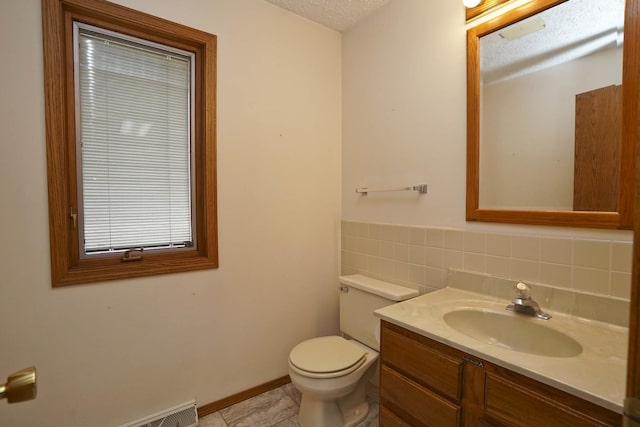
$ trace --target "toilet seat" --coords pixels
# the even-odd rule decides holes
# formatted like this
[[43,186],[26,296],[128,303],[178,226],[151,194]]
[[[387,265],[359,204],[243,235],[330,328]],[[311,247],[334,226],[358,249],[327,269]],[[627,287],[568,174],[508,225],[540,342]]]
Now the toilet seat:
[[333,378],[349,374],[359,368],[366,361],[366,351],[359,346],[339,336],[327,336],[325,337],[313,338],[303,342],[294,347],[290,353],[289,359],[291,367],[301,375],[311,378]]

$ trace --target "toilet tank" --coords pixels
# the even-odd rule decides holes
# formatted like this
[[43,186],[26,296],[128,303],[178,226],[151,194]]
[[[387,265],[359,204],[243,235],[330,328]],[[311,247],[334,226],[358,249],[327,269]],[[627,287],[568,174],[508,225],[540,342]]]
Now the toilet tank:
[[379,318],[374,316],[374,311],[380,308],[417,296],[419,292],[414,289],[367,277],[359,274],[340,276],[341,291],[340,296],[340,328],[343,333],[375,350],[379,351]]

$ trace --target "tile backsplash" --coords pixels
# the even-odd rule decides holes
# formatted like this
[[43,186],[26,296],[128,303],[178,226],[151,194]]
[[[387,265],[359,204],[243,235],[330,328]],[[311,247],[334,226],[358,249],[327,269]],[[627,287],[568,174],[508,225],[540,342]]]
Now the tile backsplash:
[[[546,311],[561,312],[569,315],[607,323],[628,328],[630,301],[620,298],[593,294],[574,290],[548,286],[541,284],[536,284],[532,290],[532,298]],[[448,271],[447,286],[508,300],[514,299],[514,280],[506,279],[481,273],[460,271],[451,269]]]
[[426,292],[446,286],[448,269],[488,274],[497,277],[540,284],[629,300],[631,285],[632,242],[626,241],[575,239],[571,238],[468,231],[447,228],[425,227],[343,221],[341,237],[342,274],[360,273],[383,280],[393,281]]

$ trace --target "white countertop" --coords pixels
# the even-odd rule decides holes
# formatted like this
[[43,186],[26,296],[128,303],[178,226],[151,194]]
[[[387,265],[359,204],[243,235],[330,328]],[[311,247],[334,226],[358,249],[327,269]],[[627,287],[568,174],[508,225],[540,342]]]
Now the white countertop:
[[509,301],[449,287],[396,304],[375,311],[377,317],[500,366],[504,367],[619,413],[623,413],[623,404],[625,393],[628,329],[606,323],[573,317],[558,312],[548,311],[553,317],[546,321],[531,317],[532,321],[541,322],[546,326],[562,332],[579,342],[583,348],[582,353],[574,357],[550,357],[524,353],[486,343],[456,331],[446,324],[442,317],[447,313],[455,310],[472,308],[523,316],[504,310]]

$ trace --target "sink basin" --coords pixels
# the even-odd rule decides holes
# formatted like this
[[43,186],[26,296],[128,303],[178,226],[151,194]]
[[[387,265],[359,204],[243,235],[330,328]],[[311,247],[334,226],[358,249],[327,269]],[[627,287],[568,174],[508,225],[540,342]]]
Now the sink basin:
[[445,313],[444,318],[445,323],[456,331],[483,342],[516,351],[526,353],[551,357],[573,357],[579,355],[582,351],[581,344],[563,333],[542,324],[547,321],[516,314],[504,314],[488,311],[469,309],[461,309]]

